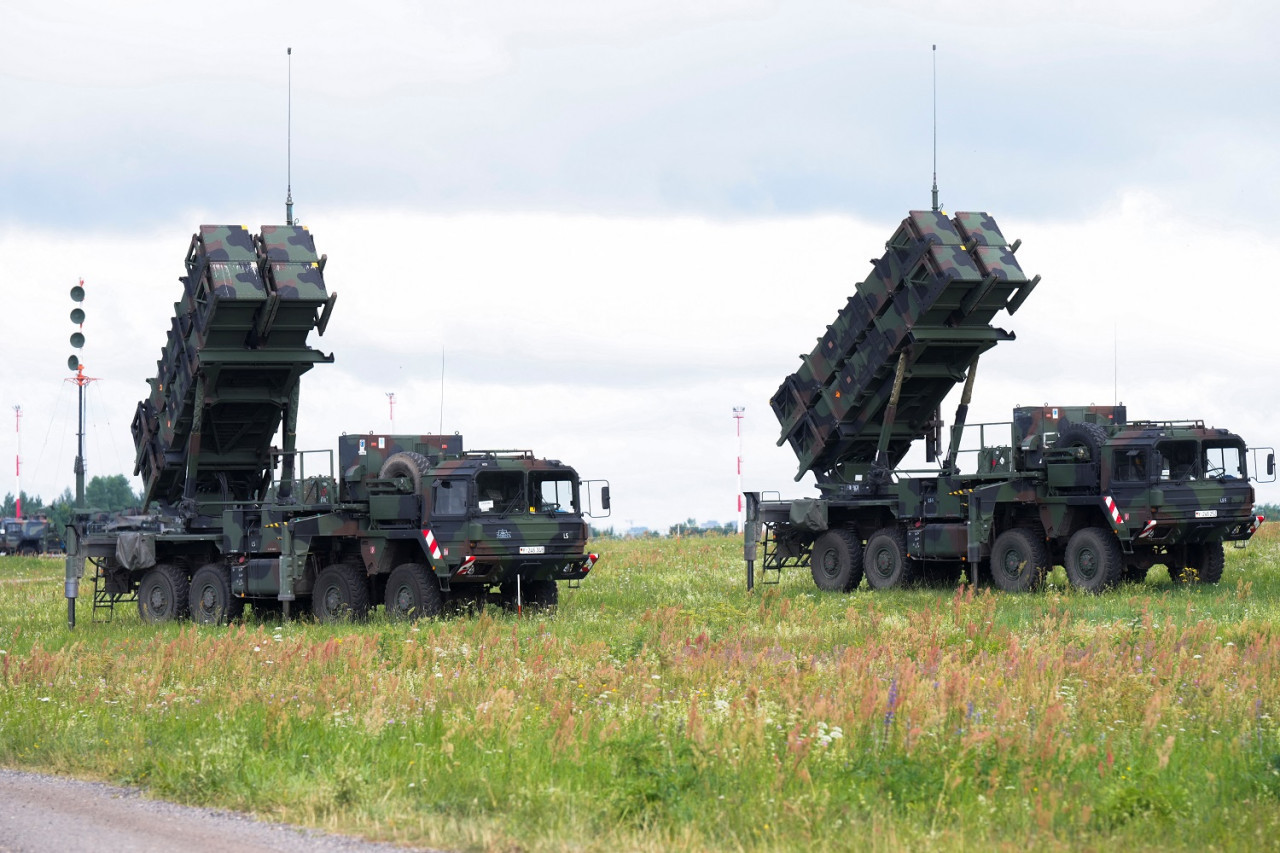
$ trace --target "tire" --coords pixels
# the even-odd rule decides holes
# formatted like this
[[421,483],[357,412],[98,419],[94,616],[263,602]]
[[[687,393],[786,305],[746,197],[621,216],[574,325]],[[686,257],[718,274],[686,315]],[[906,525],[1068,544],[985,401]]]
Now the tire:
[[443,609],[443,601],[439,583],[423,564],[406,563],[396,567],[390,574],[386,585],[385,604],[387,618],[392,621],[412,621],[439,616]]
[[139,614],[143,621],[150,624],[155,624],[187,618],[188,613],[188,580],[184,571],[176,566],[167,564],[158,564],[144,575],[139,585],[137,602]]
[[1221,579],[1225,565],[1225,554],[1222,542],[1192,543],[1186,546],[1186,566],[1172,564],[1168,566],[1171,579],[1176,583],[1188,584],[1192,583],[1217,584]]
[[1037,530],[1029,528],[1012,528],[1001,533],[994,542],[989,563],[989,575],[993,584],[1002,591],[1016,593],[1031,592],[1041,589],[1049,570],[1049,559],[1048,550],[1042,537]]
[[869,585],[874,589],[881,590],[910,586],[914,579],[914,566],[908,557],[904,532],[896,527],[887,527],[877,531],[868,539],[863,560],[864,572]]
[[323,569],[317,577],[312,593],[312,611],[318,622],[326,623],[363,620],[369,611],[369,590],[367,580],[357,568],[348,564],[334,564]]
[[1090,453],[1090,461],[1097,463],[1100,459],[1100,451],[1108,436],[1107,432],[1102,426],[1092,423],[1070,423],[1063,427],[1058,433],[1054,443],[1054,448],[1062,448],[1083,447],[1088,449]]
[[379,471],[378,478],[383,479],[391,479],[397,477],[409,477],[413,484],[413,494],[420,494],[422,490],[422,480],[431,467],[430,462],[424,455],[410,451],[403,451],[391,455],[384,462]]
[[198,624],[224,625],[240,618],[244,610],[244,599],[232,596],[230,572],[226,566],[215,563],[203,565],[193,573],[190,583],[188,596],[189,610],[192,621]]
[[[521,580],[520,592],[522,608],[550,612],[554,612],[558,605],[558,586],[554,580]],[[511,611],[517,610],[517,587],[515,579],[501,585],[501,595],[504,606]]]
[[812,547],[810,560],[813,579],[818,588],[826,591],[849,592],[858,586],[863,576],[863,556],[861,544],[852,532],[845,530],[831,529],[819,536]]
[[1068,542],[1064,562],[1069,583],[1082,591],[1096,594],[1116,585],[1124,575],[1124,556],[1117,538],[1110,530],[1100,527],[1088,527],[1077,531]]

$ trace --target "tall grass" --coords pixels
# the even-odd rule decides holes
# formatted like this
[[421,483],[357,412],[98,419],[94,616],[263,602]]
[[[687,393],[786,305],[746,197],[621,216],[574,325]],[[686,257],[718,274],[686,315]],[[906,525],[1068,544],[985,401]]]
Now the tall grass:
[[1010,596],[969,589],[840,594],[819,593],[804,572],[746,594],[738,539],[601,542],[604,558],[579,591],[564,590],[556,617],[521,618],[491,608],[479,616],[401,626],[376,618],[358,626],[248,622],[228,628],[141,625],[132,610],[95,625],[84,605],[75,631],[66,629],[59,562],[12,558],[0,562],[0,764],[144,785],[156,796],[255,811],[263,816],[402,842],[467,849],[953,849],[987,847],[1275,848],[1280,832],[1280,535],[1267,525],[1246,551],[1229,550],[1225,579],[1213,587],[1175,587],[1159,569],[1145,583],[1091,598],[1067,589],[1059,569],[1047,594]]

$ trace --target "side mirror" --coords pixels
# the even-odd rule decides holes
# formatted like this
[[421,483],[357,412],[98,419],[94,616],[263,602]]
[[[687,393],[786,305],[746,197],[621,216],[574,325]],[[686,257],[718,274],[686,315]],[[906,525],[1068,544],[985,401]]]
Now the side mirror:
[[1275,476],[1275,456],[1274,452],[1267,455],[1267,476]]
[[[608,511],[611,509],[610,500],[610,487],[606,485],[601,489],[601,503],[602,509]],[[1274,456],[1272,456],[1270,465],[1274,468]]]

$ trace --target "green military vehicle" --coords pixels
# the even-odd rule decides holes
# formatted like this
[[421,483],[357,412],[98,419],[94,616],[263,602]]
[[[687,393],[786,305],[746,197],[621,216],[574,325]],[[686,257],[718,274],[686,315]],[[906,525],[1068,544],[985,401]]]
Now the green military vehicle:
[[56,549],[57,543],[47,518],[5,518],[0,526],[0,555],[22,555],[31,556],[49,552]]
[[[996,223],[987,213],[946,213],[936,210],[911,212],[816,346],[770,400],[783,429],[778,444],[790,443],[800,462],[797,478],[813,473],[820,496],[793,500],[763,499],[760,492],[747,492],[744,548],[750,589],[758,560],[766,583],[788,566],[809,567],[818,588],[850,592],[865,578],[873,590],[923,583],[955,584],[964,573],[1008,591],[1034,591],[1054,565],[1063,565],[1072,585],[1096,593],[1124,580],[1141,581],[1152,566],[1163,563],[1175,581],[1218,582],[1224,567],[1223,543],[1248,541],[1263,519],[1255,513],[1251,469],[1269,482],[1275,479],[1274,451],[1248,447],[1238,435],[1194,421],[1129,420],[1124,405],[1016,407],[1009,423],[966,425],[979,356],[1014,335],[990,324],[999,312],[1015,313],[1040,280],[1027,278]],[[945,448],[940,408],[944,397],[963,382],[962,396]],[[906,471],[898,467],[917,439],[923,439],[927,469]]]
[[[191,241],[183,287],[147,398],[138,404],[132,428],[146,501],[142,515],[78,515],[68,530],[66,592],[71,620],[86,564],[93,568],[95,614],[135,597],[142,619],[153,622],[187,618],[206,624],[238,617],[247,602],[288,615],[293,607],[307,606],[322,621],[362,616],[382,602],[393,619],[439,615],[448,605],[479,605],[490,599],[540,608],[557,604],[559,581],[574,585],[589,573],[598,556],[587,551],[588,522],[609,510],[609,486],[602,481],[581,481],[572,467],[522,451],[468,451],[460,435],[342,435],[334,451],[298,451],[295,440],[301,375],[334,359],[307,345],[311,330],[323,335],[336,300],[324,283],[325,257],[316,255],[311,233],[298,226],[266,226],[256,235],[239,226],[203,226]],[[279,431],[283,447],[270,446]]]

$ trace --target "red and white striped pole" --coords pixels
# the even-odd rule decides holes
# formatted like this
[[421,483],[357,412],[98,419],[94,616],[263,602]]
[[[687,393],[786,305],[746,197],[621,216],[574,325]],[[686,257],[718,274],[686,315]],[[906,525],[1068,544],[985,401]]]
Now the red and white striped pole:
[[745,411],[745,407],[736,405],[733,409],[733,414],[736,424],[738,443],[737,466],[737,499],[738,529],[740,533],[743,529],[744,521],[743,515],[744,509],[744,499],[742,489],[742,468],[743,450],[741,426]]
[[21,405],[14,405],[17,440],[17,452],[15,458],[16,496],[16,518],[21,519],[22,515],[21,499],[22,495],[20,473],[21,459],[20,423],[22,415]]

